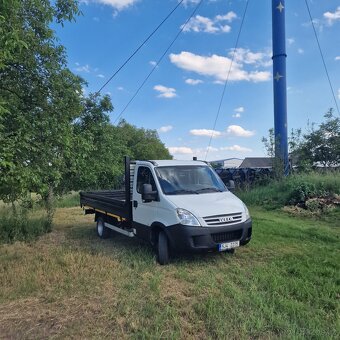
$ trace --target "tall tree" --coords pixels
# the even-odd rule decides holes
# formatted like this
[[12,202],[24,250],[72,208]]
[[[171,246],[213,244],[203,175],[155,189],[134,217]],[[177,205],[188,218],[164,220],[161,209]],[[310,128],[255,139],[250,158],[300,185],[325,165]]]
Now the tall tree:
[[63,154],[68,152],[70,141],[70,123],[76,118],[80,111],[80,95],[83,82],[80,78],[74,75],[67,69],[64,49],[58,42],[54,32],[50,26],[53,21],[62,25],[65,20],[72,20],[79,12],[76,1],[70,0],[57,0],[53,2],[46,0],[26,0],[16,1],[1,0],[1,32],[7,31],[6,36],[0,38],[1,50],[5,51],[0,57],[0,100],[3,113],[0,117],[0,170],[2,175],[0,179],[0,198],[13,201],[22,195],[28,190],[35,190],[46,198],[51,197],[51,191],[60,181],[63,165]]
[[320,124],[319,127],[315,129],[313,124],[311,131],[305,134],[303,141],[296,151],[297,155],[303,160],[311,164],[319,163],[326,167],[335,166],[340,164],[340,118],[334,116],[332,108],[324,115],[325,121]]

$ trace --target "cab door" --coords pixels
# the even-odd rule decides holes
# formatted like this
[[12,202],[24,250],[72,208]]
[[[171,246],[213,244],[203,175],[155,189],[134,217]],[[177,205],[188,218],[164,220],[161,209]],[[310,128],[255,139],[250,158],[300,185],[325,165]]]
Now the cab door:
[[158,208],[160,204],[159,198],[155,201],[147,202],[143,201],[142,196],[142,192],[143,184],[151,184],[153,191],[158,191],[155,179],[153,174],[151,168],[145,165],[139,165],[136,169],[135,176],[136,180],[134,181],[133,194],[132,217],[133,215],[133,226],[136,230],[136,235],[146,240],[150,240],[150,233],[151,229],[150,227],[153,222],[157,221]]

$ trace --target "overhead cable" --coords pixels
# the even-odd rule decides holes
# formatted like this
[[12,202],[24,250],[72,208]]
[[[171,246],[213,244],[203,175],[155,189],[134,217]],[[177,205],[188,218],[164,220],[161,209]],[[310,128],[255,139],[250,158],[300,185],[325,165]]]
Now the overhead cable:
[[198,4],[197,4],[184,24],[183,24],[178,32],[174,38],[158,60],[151,70],[147,75],[143,81],[133,95],[129,101],[117,117],[114,122],[114,124],[119,120],[132,102],[146,83],[155,70],[159,65],[165,56],[178,38],[197,11],[200,7],[204,0],[200,0]]
[[338,114],[340,115],[338,104],[332,84],[328,71],[325,61],[324,55],[322,51],[321,47],[316,30],[314,23],[314,21],[312,17],[309,5],[307,0],[305,0],[305,2],[309,16],[316,40],[323,64],[328,81],[331,91],[334,101]]
[[95,94],[99,94],[111,81],[125,66],[138,52],[148,41],[158,30],[171,16],[176,10],[185,0],[180,0],[177,4],[170,12],[160,23],[148,36],[136,49],[118,68],[113,74],[101,87]]
[[211,146],[212,140],[215,130],[216,126],[220,113],[222,105],[226,90],[226,87],[228,83],[231,71],[235,58],[237,49],[245,18],[250,0],[247,0],[245,6],[240,26],[236,40],[235,45],[233,52],[231,61],[229,67],[226,79],[224,83],[224,85],[218,108],[213,126],[213,127],[207,148],[205,158],[206,161]]

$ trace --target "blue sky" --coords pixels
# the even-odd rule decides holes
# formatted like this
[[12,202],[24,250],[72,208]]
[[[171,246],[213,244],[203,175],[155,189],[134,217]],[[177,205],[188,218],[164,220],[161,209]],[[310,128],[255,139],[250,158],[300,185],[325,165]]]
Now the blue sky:
[[[263,156],[264,151],[261,139],[273,125],[273,103],[271,51],[271,1],[257,0],[250,1],[224,100],[215,131],[211,131],[217,110],[245,4],[245,0],[205,0],[195,16],[182,33],[123,116],[128,122],[140,127],[157,129],[162,140],[176,159],[191,159],[193,155],[204,159],[211,133],[213,137],[207,160],[235,157],[241,158]],[[77,21],[55,29],[60,41],[67,48],[69,68],[89,82],[85,93],[96,92],[118,67],[169,12],[176,4],[178,0],[81,0],[80,8],[83,13]],[[304,0],[286,0],[287,73],[288,105],[288,129],[305,127],[308,121],[319,123],[327,109],[335,106],[319,53]],[[103,91],[111,96],[115,109],[111,116],[111,122],[115,120],[140,84],[175,36],[192,11],[198,0],[186,0],[139,53],[109,84]],[[335,0],[309,1],[310,7],[338,102],[340,101],[340,2]]]

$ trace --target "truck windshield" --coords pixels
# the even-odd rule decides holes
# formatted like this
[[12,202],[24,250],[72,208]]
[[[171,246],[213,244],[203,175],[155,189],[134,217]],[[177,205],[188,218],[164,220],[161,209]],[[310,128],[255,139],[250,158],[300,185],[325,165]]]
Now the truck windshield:
[[200,194],[206,193],[227,191],[225,185],[215,172],[209,166],[166,166],[164,167],[159,167],[155,168],[156,173],[161,187],[164,194],[171,195]]

